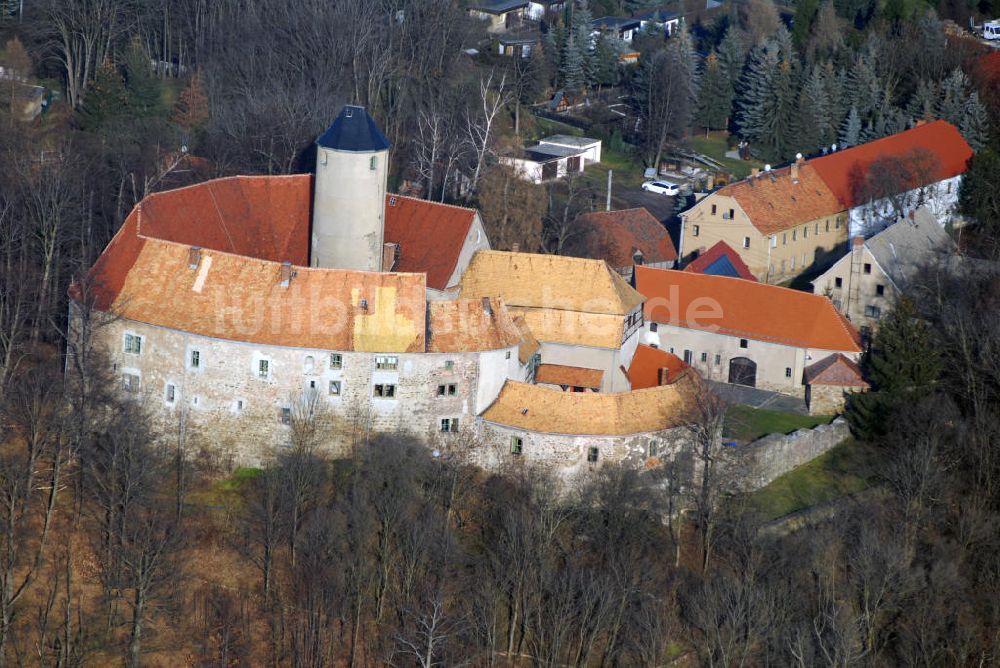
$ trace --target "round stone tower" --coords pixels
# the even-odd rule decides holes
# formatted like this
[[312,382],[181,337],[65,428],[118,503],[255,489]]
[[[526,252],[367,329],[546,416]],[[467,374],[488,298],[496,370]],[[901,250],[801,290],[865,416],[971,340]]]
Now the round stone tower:
[[311,266],[319,267],[380,271],[382,266],[384,235],[384,216],[389,142],[363,106],[345,106],[328,130],[317,141],[317,162],[314,189],[311,256]]

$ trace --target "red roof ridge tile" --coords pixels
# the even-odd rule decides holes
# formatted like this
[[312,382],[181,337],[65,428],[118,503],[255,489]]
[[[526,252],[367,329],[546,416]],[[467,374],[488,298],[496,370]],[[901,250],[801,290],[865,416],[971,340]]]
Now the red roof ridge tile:
[[395,193],[387,193],[385,196],[404,199],[419,203],[437,206],[438,207],[446,207],[468,212],[472,214],[478,213],[478,209],[474,207],[466,207],[455,204],[435,201],[417,197]]

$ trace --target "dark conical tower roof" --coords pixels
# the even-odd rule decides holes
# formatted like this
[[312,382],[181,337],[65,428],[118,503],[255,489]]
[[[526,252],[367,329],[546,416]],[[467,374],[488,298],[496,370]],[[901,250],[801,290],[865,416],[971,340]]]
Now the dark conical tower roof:
[[385,150],[390,147],[390,143],[378,127],[375,121],[363,106],[346,105],[332,124],[317,140],[317,144],[325,148],[335,150],[357,152],[375,152]]

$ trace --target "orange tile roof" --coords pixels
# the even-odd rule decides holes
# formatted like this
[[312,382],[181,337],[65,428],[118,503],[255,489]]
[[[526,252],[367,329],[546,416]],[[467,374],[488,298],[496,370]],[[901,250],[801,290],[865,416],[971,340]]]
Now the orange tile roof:
[[562,385],[585,388],[600,388],[602,383],[604,374],[603,370],[552,364],[540,364],[537,369],[535,375],[535,383]]
[[[378,352],[415,352],[424,350],[426,297],[423,274],[397,274],[297,267],[287,287],[281,286],[281,264],[207,249],[203,250],[197,268],[189,267],[189,246],[150,238],[140,240],[135,258],[119,253],[136,249],[132,244],[112,244],[102,258],[106,266],[116,267],[111,276],[116,280],[124,273],[117,292],[103,291],[102,298],[113,298],[107,309],[126,319],[215,338],[273,345],[334,350]],[[95,281],[100,281],[99,265]]]
[[498,299],[491,299],[489,312],[484,308],[481,300],[457,300],[428,301],[428,329],[427,352],[464,352],[507,348],[521,344],[522,335],[502,301]]
[[861,369],[854,361],[840,353],[834,353],[805,368],[804,373],[804,379],[807,384],[816,385],[825,385],[849,387],[861,387],[866,388],[870,385],[865,381]]
[[727,258],[735,271],[739,274],[740,278],[757,282],[756,278],[737,252],[724,241],[720,240],[714,245],[685,266],[683,271],[698,273],[705,273],[708,268],[723,256]]
[[182,188],[152,194],[143,199],[132,212],[138,219],[138,233],[143,236],[276,262],[288,261],[301,266],[309,265],[309,239],[312,197],[312,175],[296,175],[292,176],[240,176],[218,179]]
[[660,369],[668,369],[668,374],[667,380],[668,384],[677,379],[679,374],[690,367],[679,357],[667,351],[644,344],[639,344],[634,354],[628,370],[627,376],[633,390],[659,386],[659,375]]
[[697,380],[686,375],[683,381],[668,385],[621,393],[569,392],[507,380],[496,400],[483,414],[483,420],[517,429],[544,433],[610,436],[652,432],[687,424],[695,395],[700,389]]
[[556,309],[524,309],[509,307],[513,315],[523,319],[537,341],[612,349],[621,347],[624,330],[624,317],[616,315],[598,314]]
[[460,253],[477,213],[475,209],[442,204],[400,195],[386,195],[385,220],[385,240],[400,245],[400,259],[394,270],[404,272],[427,272],[427,286],[439,290],[445,289],[457,266]]
[[521,335],[521,339],[519,344],[518,357],[521,364],[527,364],[533,355],[537,352],[540,347],[540,343],[535,337],[527,323],[523,315],[514,315],[514,322]]
[[797,183],[791,178],[791,167],[773,170],[726,186],[717,191],[721,195],[733,197],[748,216],[754,227],[765,236],[826,216],[837,214],[846,209],[810,163],[800,164]]
[[916,188],[964,173],[973,151],[955,126],[943,120],[936,120],[890,136],[810,160],[808,164],[812,166],[845,207],[853,207],[868,201],[859,186],[874,162],[881,158],[894,158],[905,163],[914,163],[909,178],[908,189]]
[[858,331],[835,309],[828,297],[742,279],[644,267],[636,267],[635,279],[637,288],[646,298],[644,313],[647,320],[680,327],[716,332],[727,335],[805,348],[835,351],[861,352]]
[[616,211],[587,213],[580,216],[577,222],[589,226],[588,256],[597,259],[603,259],[614,268],[629,267],[633,265],[635,249],[643,253],[643,261],[647,263],[672,261],[677,259],[677,252],[667,230],[647,209],[641,207]]
[[[563,256],[495,251],[477,251],[463,276],[461,286],[461,296],[465,298],[479,298],[485,296],[498,296],[503,298],[509,308],[521,307],[562,310],[596,314],[627,315],[641,303],[642,297],[603,261]],[[533,323],[529,322],[534,332],[538,335]]]

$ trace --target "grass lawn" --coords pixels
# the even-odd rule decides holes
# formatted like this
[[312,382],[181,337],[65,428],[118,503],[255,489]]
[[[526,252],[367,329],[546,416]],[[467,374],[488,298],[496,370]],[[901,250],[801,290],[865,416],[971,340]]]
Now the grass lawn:
[[812,416],[754,408],[743,405],[732,405],[727,409],[723,431],[723,437],[748,442],[772,433],[779,433],[786,434],[804,428],[812,428],[820,424],[826,424],[832,421],[833,416]]
[[848,439],[812,461],[785,474],[750,496],[750,506],[759,512],[767,520],[776,519],[797,511],[830,501],[846,495],[859,492],[869,487],[873,481],[877,453],[870,446]]
[[705,155],[718,161],[738,179],[746,178],[754,167],[761,168],[763,163],[753,160],[745,161],[726,157],[728,133],[720,131],[710,132],[707,136],[703,133],[692,135],[687,143],[691,150]]

